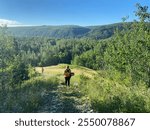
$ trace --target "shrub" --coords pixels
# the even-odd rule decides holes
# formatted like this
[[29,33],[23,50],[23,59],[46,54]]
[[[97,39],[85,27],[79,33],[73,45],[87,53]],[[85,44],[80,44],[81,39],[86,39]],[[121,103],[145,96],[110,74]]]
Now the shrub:
[[5,100],[2,100],[4,101],[0,103],[0,112],[36,112],[42,103],[43,101],[43,97],[42,99],[43,94],[54,89],[58,86],[58,82],[56,78],[55,77],[51,78],[47,78],[45,79],[41,77],[36,77],[38,78],[33,78],[22,83],[20,87],[12,91],[8,92]]
[[137,112],[135,113],[142,112],[150,112],[150,94],[146,85],[142,84],[142,83],[137,86],[127,86],[124,84],[117,83],[117,82],[111,79],[104,77],[106,78],[102,78],[98,77],[94,80],[88,80],[86,85],[82,86],[85,89],[82,89],[84,94],[86,94],[89,98],[91,102],[93,109],[96,112],[119,112],[127,112],[132,113]]

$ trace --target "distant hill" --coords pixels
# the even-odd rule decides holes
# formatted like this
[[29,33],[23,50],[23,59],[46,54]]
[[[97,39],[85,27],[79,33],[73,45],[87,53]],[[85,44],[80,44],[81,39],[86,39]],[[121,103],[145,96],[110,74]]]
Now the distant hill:
[[9,27],[8,30],[11,33],[15,36],[20,37],[30,37],[39,36],[37,37],[43,36],[53,38],[78,38],[87,37],[99,39],[103,39],[111,37],[113,35],[116,28],[122,29],[123,28],[123,24],[121,23],[117,23],[115,24],[106,25],[100,26],[87,26],[85,27],[72,25],[54,26],[45,26],[47,25],[41,26],[37,26],[19,27]]

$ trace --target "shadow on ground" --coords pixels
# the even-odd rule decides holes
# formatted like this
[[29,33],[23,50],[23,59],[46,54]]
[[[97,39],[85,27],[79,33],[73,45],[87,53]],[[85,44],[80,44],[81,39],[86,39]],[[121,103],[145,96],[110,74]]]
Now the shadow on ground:
[[67,88],[63,86],[60,87],[59,86],[57,90],[50,90],[50,91],[45,93],[42,98],[42,103],[40,107],[38,112],[43,113],[43,112],[46,113],[79,113],[84,111],[82,106],[85,104],[82,102],[82,96],[83,96],[79,91],[72,88]]

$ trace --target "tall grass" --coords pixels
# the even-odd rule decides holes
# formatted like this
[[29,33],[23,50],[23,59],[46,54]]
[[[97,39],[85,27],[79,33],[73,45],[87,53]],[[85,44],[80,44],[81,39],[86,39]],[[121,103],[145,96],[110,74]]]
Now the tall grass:
[[[150,112],[150,92],[146,85],[142,83],[132,86],[130,82],[130,78],[125,76],[123,80],[120,73],[120,76],[116,74],[113,78],[112,75],[111,75],[105,72],[103,72],[103,76],[102,78],[102,73],[97,77],[93,80],[86,80],[86,84],[83,84],[81,87],[83,93],[88,96],[92,106],[94,112],[107,112],[105,113],[118,112],[136,113],[145,112]],[[85,78],[82,79],[85,80]],[[122,83],[121,81],[122,79]]]
[[58,87],[58,82],[56,78],[47,78],[45,79],[41,77],[36,77],[22,83],[20,87],[19,87],[14,91],[12,91],[8,92],[6,98],[1,101],[3,102],[0,102],[0,112],[36,112],[42,103],[42,98],[43,94],[49,91],[56,89],[57,85]]

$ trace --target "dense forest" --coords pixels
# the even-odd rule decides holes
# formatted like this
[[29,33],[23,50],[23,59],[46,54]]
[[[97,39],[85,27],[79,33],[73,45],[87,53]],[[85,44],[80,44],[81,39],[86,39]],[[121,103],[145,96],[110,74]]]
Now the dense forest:
[[[100,26],[86,26],[86,27],[71,25],[53,26],[48,26],[44,25],[42,26],[38,26],[20,27],[9,27],[8,30],[10,34],[11,32],[14,36],[19,37],[45,37],[57,39],[65,38],[85,38],[102,39],[111,37],[114,33],[114,31],[118,28],[120,30],[124,29],[123,28],[123,24],[121,23],[117,23],[115,24],[106,25]],[[127,23],[130,25],[131,25],[131,23]]]
[[[58,75],[46,78],[40,73],[36,71],[36,67],[54,66],[60,64],[69,64],[74,65],[78,68],[80,66],[86,67],[97,72],[97,74],[91,78],[85,75],[80,75],[79,81],[77,86],[77,90],[70,90],[64,90],[67,91],[75,91],[82,94],[87,99],[90,104],[90,109],[94,112],[150,112],[150,23],[150,14],[148,11],[148,6],[142,6],[138,3],[135,14],[139,19],[129,23],[124,18],[122,23],[105,26],[82,27],[78,26],[61,26],[55,27],[51,26],[31,27],[19,27],[13,28],[1,27],[0,30],[0,112],[38,112],[39,108],[43,105],[43,97],[41,96],[43,92],[52,92],[52,90],[59,89],[59,79]],[[79,111],[72,111],[66,110],[65,112],[81,112]],[[56,112],[62,112],[61,110]]]

